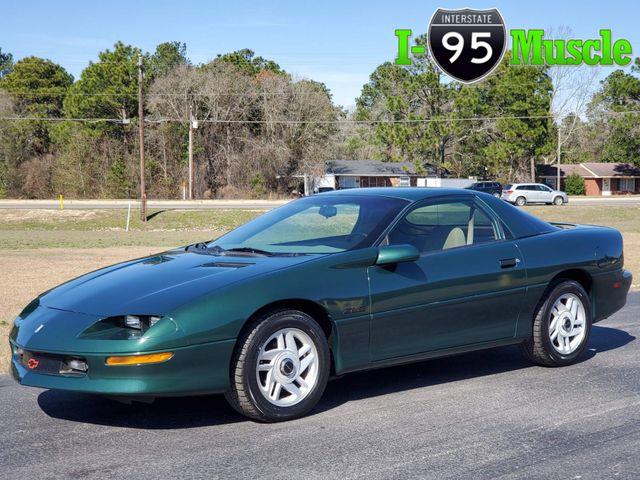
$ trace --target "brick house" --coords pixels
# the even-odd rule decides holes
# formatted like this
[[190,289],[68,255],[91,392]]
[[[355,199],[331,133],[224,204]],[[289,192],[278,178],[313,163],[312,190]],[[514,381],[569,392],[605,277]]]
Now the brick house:
[[[566,164],[560,166],[561,190],[564,190],[564,177],[576,173],[585,179],[586,196],[603,196],[625,194],[640,194],[640,168],[626,163],[606,163],[586,162],[577,164]],[[556,165],[538,165],[537,170],[538,181],[556,189],[557,171]]]

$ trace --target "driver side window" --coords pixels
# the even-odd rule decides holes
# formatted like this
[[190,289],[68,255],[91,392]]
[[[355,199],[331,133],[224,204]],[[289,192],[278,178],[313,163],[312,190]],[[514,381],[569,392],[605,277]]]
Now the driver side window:
[[499,227],[487,214],[471,201],[446,201],[418,207],[408,213],[394,228],[387,237],[388,244],[410,244],[414,246],[422,253],[445,250],[495,241],[501,239]]

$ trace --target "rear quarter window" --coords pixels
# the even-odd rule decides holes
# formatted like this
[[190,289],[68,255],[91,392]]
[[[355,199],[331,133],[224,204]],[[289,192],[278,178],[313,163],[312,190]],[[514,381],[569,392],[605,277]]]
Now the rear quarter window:
[[446,203],[442,204],[431,205],[418,208],[409,213],[405,218],[409,223],[416,225],[425,226],[459,225],[463,225],[467,223],[469,218],[469,214],[470,206],[464,203]]

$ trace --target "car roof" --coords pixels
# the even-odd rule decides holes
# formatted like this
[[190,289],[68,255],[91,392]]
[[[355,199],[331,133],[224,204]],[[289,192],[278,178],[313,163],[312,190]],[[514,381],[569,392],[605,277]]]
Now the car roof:
[[468,195],[472,194],[469,190],[460,188],[423,187],[370,187],[368,188],[353,188],[321,193],[317,195],[346,195],[369,196],[376,196],[398,198],[407,200],[412,202],[424,199],[446,195]]

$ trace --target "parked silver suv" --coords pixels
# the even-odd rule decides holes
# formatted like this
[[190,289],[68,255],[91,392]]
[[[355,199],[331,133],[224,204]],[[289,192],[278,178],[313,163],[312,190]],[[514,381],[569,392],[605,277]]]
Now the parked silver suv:
[[517,184],[512,184],[504,185],[501,198],[506,201],[522,206],[528,203],[544,203],[548,204],[561,205],[568,202],[568,196],[564,192],[552,189],[547,185],[535,183],[521,183]]

